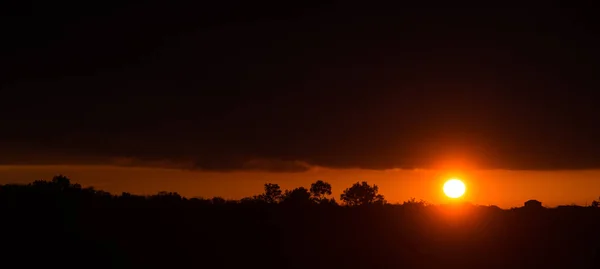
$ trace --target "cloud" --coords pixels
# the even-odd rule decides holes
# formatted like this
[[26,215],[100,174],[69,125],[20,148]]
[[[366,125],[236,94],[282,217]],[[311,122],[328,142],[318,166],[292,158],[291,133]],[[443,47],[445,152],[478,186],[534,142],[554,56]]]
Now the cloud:
[[253,159],[243,163],[242,168],[244,170],[256,170],[274,172],[303,172],[308,171],[311,167],[308,163],[300,161],[288,161],[272,159]]
[[129,167],[154,167],[171,169],[194,170],[219,171],[232,171],[236,170],[253,171],[280,172],[303,172],[308,171],[311,167],[308,163],[299,161],[289,161],[274,159],[252,159],[236,163],[229,162],[229,166],[225,166],[223,163],[217,167],[208,163],[204,163],[198,160],[179,160],[177,161],[164,159],[158,160],[154,160],[126,157],[121,157],[119,158],[111,158],[108,164]]
[[[208,23],[205,31],[188,33],[168,32],[192,25],[187,21],[204,17],[195,15],[167,18],[172,27],[162,27],[158,33],[151,18],[142,18],[131,26],[129,16],[75,28],[99,27],[98,31],[66,31],[59,33],[65,38],[42,50],[14,44],[19,50],[4,50],[7,61],[0,62],[13,83],[2,85],[3,102],[0,108],[0,164],[112,164],[124,166],[154,166],[177,169],[198,169],[216,171],[251,170],[302,172],[312,166],[373,169],[450,167],[468,164],[483,169],[513,169],[544,170],[600,168],[598,82],[594,46],[569,50],[565,43],[594,44],[593,33],[581,33],[590,27],[555,27],[557,17],[571,22],[571,17],[549,13],[508,16],[503,12],[444,17],[445,12],[418,15],[410,10],[397,25],[384,17],[361,14],[362,8],[353,13],[297,17],[275,23]],[[56,34],[39,32],[26,42],[45,45],[43,38]],[[535,31],[542,28],[556,31],[542,35]],[[442,32],[435,26],[437,20],[447,26]],[[131,46],[106,46],[106,41]],[[64,27],[37,28],[53,31]]]
[[139,158],[125,157],[118,157],[112,158],[106,164],[127,167],[147,167],[164,168],[171,169],[192,170],[196,168],[193,162],[175,161],[163,159],[161,160],[144,160]]

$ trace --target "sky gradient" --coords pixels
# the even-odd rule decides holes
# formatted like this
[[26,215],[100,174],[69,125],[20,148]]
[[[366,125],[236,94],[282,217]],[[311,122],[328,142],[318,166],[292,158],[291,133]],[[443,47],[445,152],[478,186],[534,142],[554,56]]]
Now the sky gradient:
[[277,183],[284,189],[291,189],[302,186],[306,187],[318,180],[323,180],[332,184],[334,198],[339,201],[340,192],[359,180],[378,185],[388,201],[392,203],[400,203],[411,198],[420,199],[436,204],[448,203],[453,201],[443,195],[442,188],[444,181],[450,178],[461,178],[467,185],[467,192],[461,200],[480,205],[496,205],[503,208],[520,207],[528,199],[539,199],[546,206],[568,205],[572,204],[585,205],[598,198],[600,186],[600,170],[556,171],[526,171],[492,170],[455,171],[443,170],[399,170],[332,169],[313,167],[309,171],[296,173],[270,173],[257,171],[215,172],[170,169],[118,167],[114,166],[0,166],[0,184],[11,183],[29,183],[37,179],[49,179],[59,173],[69,176],[72,180],[85,186],[90,186],[116,194],[127,192],[138,194],[154,194],[160,191],[172,191],[188,197],[211,197],[218,196],[230,199],[238,199],[261,193],[263,183]]
[[2,18],[3,40],[0,52],[0,85],[2,92],[0,111],[0,165],[11,167],[0,181],[31,180],[57,173],[72,174],[73,180],[112,191],[153,192],[172,189],[187,195],[238,197],[258,193],[265,182],[305,185],[319,178],[331,182],[337,190],[363,179],[379,185],[391,201],[402,201],[411,196],[436,202],[440,188],[434,187],[440,175],[462,170],[469,184],[471,197],[476,203],[515,206],[532,197],[547,203],[583,203],[600,195],[591,193],[596,186],[592,175],[600,168],[599,80],[600,42],[594,7],[566,8],[555,2],[519,8],[485,8],[401,7],[337,1],[305,2],[291,10],[284,4],[264,2],[165,3],[161,1],[95,5],[35,2],[28,4],[15,3]]

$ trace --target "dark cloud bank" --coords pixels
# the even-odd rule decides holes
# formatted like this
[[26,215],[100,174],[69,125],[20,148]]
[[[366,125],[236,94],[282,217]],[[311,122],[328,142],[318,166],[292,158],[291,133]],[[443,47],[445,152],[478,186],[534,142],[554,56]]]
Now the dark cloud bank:
[[239,169],[282,171],[303,171],[312,165],[331,167],[394,168],[427,168],[444,159],[465,158],[483,168],[522,169],[579,169],[600,167],[600,109],[598,105],[598,40],[593,8],[557,9],[547,3],[543,9],[410,9],[344,4],[319,4],[291,9],[284,5],[254,4],[219,6],[132,5],[87,7],[53,5],[39,4],[10,9],[22,17],[3,17],[4,25],[11,25],[3,37],[0,154],[1,164],[102,163],[229,171]]

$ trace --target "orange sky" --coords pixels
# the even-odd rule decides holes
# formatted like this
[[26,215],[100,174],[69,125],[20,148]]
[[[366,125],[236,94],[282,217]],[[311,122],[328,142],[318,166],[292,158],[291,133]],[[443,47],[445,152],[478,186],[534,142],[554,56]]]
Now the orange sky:
[[467,185],[467,193],[463,199],[476,204],[487,205],[497,205],[504,208],[519,206],[528,199],[538,199],[548,206],[555,206],[561,204],[588,204],[600,195],[600,170],[544,171],[474,170],[459,172],[443,170],[378,170],[314,168],[307,172],[301,173],[233,172],[217,172],[189,171],[169,169],[121,167],[109,166],[0,166],[0,184],[11,183],[27,183],[37,179],[49,179],[54,175],[60,173],[67,175],[74,182],[119,194],[123,191],[140,194],[151,194],[162,190],[178,192],[187,197],[201,196],[206,197],[219,196],[235,199],[260,193],[265,182],[280,184],[282,188],[289,189],[300,186],[308,187],[312,182],[320,179],[332,183],[335,198],[339,200],[339,193],[356,181],[364,181],[380,186],[380,192],[392,203],[404,201],[412,197],[434,203],[444,203],[448,201],[442,193],[442,184],[447,178],[456,177],[462,179]]

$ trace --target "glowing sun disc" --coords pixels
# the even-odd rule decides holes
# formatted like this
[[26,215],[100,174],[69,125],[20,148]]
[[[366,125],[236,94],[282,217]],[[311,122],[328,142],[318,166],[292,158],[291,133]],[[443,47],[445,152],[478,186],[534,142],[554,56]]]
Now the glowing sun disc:
[[446,195],[451,198],[458,198],[462,196],[465,193],[466,189],[465,184],[461,181],[457,179],[451,179],[447,181],[446,181],[443,187],[443,190]]

